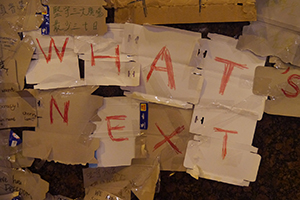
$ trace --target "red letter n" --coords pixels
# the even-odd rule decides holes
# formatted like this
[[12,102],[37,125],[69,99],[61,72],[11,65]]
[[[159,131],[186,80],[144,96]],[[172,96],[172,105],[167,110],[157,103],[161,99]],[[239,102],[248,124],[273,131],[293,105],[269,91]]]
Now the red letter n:
[[293,98],[297,97],[300,91],[298,85],[292,81],[294,80],[292,79],[298,79],[298,80],[300,79],[300,75],[295,74],[291,74],[293,75],[289,76],[287,80],[289,85],[295,89],[295,92],[294,93],[287,91],[283,89],[281,89],[285,96],[289,98]]
[[225,64],[225,67],[223,75],[219,92],[219,94],[223,95],[228,82],[229,82],[230,77],[235,66],[241,69],[249,69],[246,66],[246,65],[239,64],[219,57],[217,57],[216,56],[215,61],[221,62]]
[[68,124],[68,113],[69,109],[70,101],[65,102],[64,105],[64,115],[63,115],[58,106],[56,100],[52,97],[54,96],[51,96],[50,107],[50,121],[52,125],[53,123],[53,105],[54,105],[59,114],[63,119],[63,122]]
[[68,43],[69,38],[66,38],[61,52],[58,50],[56,46],[53,38],[51,36],[50,43],[48,50],[48,55],[47,57],[43,49],[40,44],[39,40],[36,37],[36,40],[45,58],[47,63],[51,60],[52,52],[52,45],[54,46],[55,50],[56,53],[61,63],[63,60],[63,59],[67,43]]
[[[171,57],[169,50],[164,46],[157,55],[151,65],[151,66],[150,70],[147,76],[147,82],[148,82],[154,70],[158,71],[167,72],[168,76],[168,87],[169,85],[170,89],[176,89],[175,84],[174,74],[173,69]],[[160,58],[162,59],[160,60],[165,60],[166,66],[167,67],[160,67],[156,66],[157,63]]]
[[214,127],[215,132],[225,132],[225,134],[223,138],[222,154],[222,158],[223,160],[226,156],[227,152],[227,141],[228,137],[227,133],[238,134],[238,132],[236,131],[226,130],[219,128]]
[[124,119],[128,116],[124,115],[119,115],[115,116],[107,116],[105,120],[107,121],[107,126],[108,134],[112,141],[116,141],[118,142],[126,140],[128,140],[128,138],[114,138],[112,134],[112,130],[122,130],[126,127],[124,126],[117,126],[119,125],[112,127],[111,128],[111,124],[110,120],[126,120]]
[[115,52],[116,56],[95,56],[94,53],[93,49],[93,45],[91,43],[91,66],[95,66],[95,59],[97,59],[102,58],[102,59],[106,58],[110,58],[115,59],[115,64],[118,70],[118,74],[120,74],[120,66],[121,68],[120,60],[120,56],[119,45],[117,45],[116,49],[115,47]]

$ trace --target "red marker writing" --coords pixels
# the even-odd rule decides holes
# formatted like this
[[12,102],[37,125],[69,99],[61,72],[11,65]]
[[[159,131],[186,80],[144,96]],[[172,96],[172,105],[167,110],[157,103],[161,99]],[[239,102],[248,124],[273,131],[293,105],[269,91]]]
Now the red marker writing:
[[118,72],[118,74],[120,74],[120,70],[121,66],[120,61],[120,53],[119,46],[118,44],[116,48],[115,49],[115,54],[117,55],[113,56],[99,56],[101,55],[96,56],[94,55],[93,46],[91,43],[91,66],[95,66],[95,59],[101,59],[108,58],[115,59],[115,64],[117,68]]
[[39,41],[37,37],[36,40],[45,58],[47,63],[51,60],[52,52],[52,45],[54,46],[55,50],[56,53],[61,63],[63,60],[63,59],[65,51],[69,38],[69,37],[66,38],[63,46],[61,51],[61,53],[58,49],[55,44],[55,42],[53,38],[51,36],[50,43],[48,50],[48,53],[47,57],[42,47],[41,46]]
[[107,121],[107,126],[108,134],[112,141],[116,141],[119,142],[127,140],[130,140],[127,138],[117,138],[113,137],[112,132],[112,130],[122,130],[126,127],[124,126],[119,126],[119,125],[112,127],[111,124],[111,120],[126,120],[124,119],[128,116],[124,115],[118,115],[114,116],[107,116],[105,120]]
[[219,94],[223,95],[228,82],[229,82],[230,77],[235,66],[236,67],[240,69],[248,69],[244,63],[244,65],[236,63],[232,61],[218,57],[217,58],[216,56],[215,61],[220,62],[225,64],[225,68],[223,74],[219,91]]
[[56,101],[53,96],[51,96],[50,105],[50,123],[53,124],[53,105],[54,105],[59,114],[63,119],[63,122],[67,124],[68,124],[68,114],[70,103],[70,101],[65,102],[64,105],[64,113],[63,115],[59,108]]
[[214,127],[215,132],[225,132],[225,134],[223,138],[222,154],[222,159],[225,159],[227,152],[227,145],[228,135],[227,133],[235,134],[239,134],[237,133],[239,132],[230,130],[225,130],[220,128]]
[[[157,55],[151,65],[150,70],[147,76],[147,82],[148,82],[154,70],[157,71],[167,72],[168,76],[168,86],[172,89],[176,90],[175,81],[174,75],[172,62],[170,53],[166,46],[164,46]],[[160,67],[156,66],[157,63],[159,59],[164,60],[166,64],[166,67]]]

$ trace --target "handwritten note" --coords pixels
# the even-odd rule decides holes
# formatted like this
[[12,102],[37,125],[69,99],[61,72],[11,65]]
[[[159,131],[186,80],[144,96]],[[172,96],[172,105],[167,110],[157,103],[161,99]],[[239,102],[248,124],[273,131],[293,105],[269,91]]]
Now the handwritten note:
[[2,100],[0,104],[0,128],[21,127],[33,127],[37,126],[37,114],[35,104],[35,99],[30,93],[26,91],[24,91],[17,93],[18,92],[13,92],[5,93],[5,95],[1,97]]
[[99,1],[93,1],[89,0],[84,2],[80,1],[70,3],[53,0],[48,2],[49,7],[50,11],[50,35],[102,35],[106,32],[107,28],[105,22],[106,17],[107,13],[105,9],[103,8],[104,2],[103,0]]
[[43,22],[42,15],[36,15],[36,13],[44,11],[42,6],[39,0],[2,0],[0,4],[0,15],[1,19],[4,19],[10,23],[13,24],[15,29],[21,31],[27,31],[34,30],[38,29],[42,22]]

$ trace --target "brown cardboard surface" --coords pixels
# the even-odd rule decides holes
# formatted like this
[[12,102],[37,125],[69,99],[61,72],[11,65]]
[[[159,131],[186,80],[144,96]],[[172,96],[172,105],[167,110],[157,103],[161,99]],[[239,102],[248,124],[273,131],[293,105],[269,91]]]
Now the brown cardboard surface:
[[[85,185],[86,188],[97,188],[116,195],[119,195],[119,197],[126,196],[128,189],[131,189],[139,199],[147,200],[153,199],[155,191],[157,181],[158,181],[160,169],[158,161],[149,161],[147,164],[139,159],[135,159],[137,160],[133,160],[132,165],[128,167],[97,168],[91,168],[83,169],[83,173]],[[91,193],[89,197],[93,197]],[[129,197],[124,199],[130,199]],[[131,184],[128,185],[129,181]],[[91,184],[94,180],[95,182]]]
[[209,0],[201,1],[201,6],[198,5],[200,1],[194,0],[184,0],[186,1],[178,0],[167,1],[157,0],[152,0],[132,2],[131,0],[114,0],[115,14],[115,22],[120,23],[129,22],[141,24],[145,23],[158,24],[192,23],[209,22],[223,22],[246,21],[256,21],[256,15],[255,0]]
[[2,91],[0,92],[4,92],[17,91],[24,88],[24,78],[31,60],[32,55],[34,51],[33,42],[30,37],[26,37],[20,40],[18,33],[9,26],[8,22],[0,21],[0,54],[0,82],[2,83],[0,87]]
[[38,127],[40,131],[44,131],[56,133],[73,135],[84,134],[88,136],[96,129],[96,125],[91,122],[97,114],[97,110],[102,106],[103,97],[90,94],[97,88],[95,87],[77,87],[75,88],[70,88],[38,91],[32,90],[31,91],[35,96],[37,100],[37,110],[39,118],[38,121]]
[[265,108],[265,112],[270,114],[291,116],[300,117],[300,107],[299,102],[300,96],[298,95],[299,91],[300,81],[299,83],[300,75],[300,68],[290,66],[289,68],[278,69],[271,67],[264,67],[260,66],[256,68],[254,81],[253,88],[253,93],[259,95],[268,95],[270,99],[266,100]]
[[49,183],[40,178],[40,175],[29,172],[31,171],[14,170],[12,171],[13,175],[13,184],[7,184],[6,186],[7,190],[11,192],[15,191],[19,191],[20,194],[24,200],[40,200],[45,199],[47,193],[49,189]]
[[[15,147],[9,145],[10,129],[2,129],[4,130],[0,130],[0,158],[1,156],[0,166],[5,167],[11,167],[15,168],[26,167],[30,167],[34,160],[34,158],[30,158],[24,157],[21,153],[22,149],[22,145],[21,144],[14,146]],[[1,191],[0,193],[1,195]]]
[[32,48],[33,43],[32,39],[30,37],[26,37],[21,41],[20,42],[18,48],[15,53],[14,56],[15,61],[16,59],[17,69],[17,74],[16,72],[19,88],[21,91],[24,87],[24,79],[28,68],[31,61],[31,58],[33,54],[34,50],[33,46]]
[[99,139],[88,138],[87,140],[83,140],[80,134],[78,135],[70,135],[58,134],[51,132],[36,130],[35,132],[31,131],[23,131],[23,150],[22,152],[24,156],[37,158],[44,159],[51,161],[51,160],[67,164],[76,164],[97,163],[97,161],[94,157],[94,153],[99,147],[100,142]]
[[23,127],[35,127],[37,124],[37,113],[35,105],[35,99],[29,92],[24,90],[25,91],[15,92],[2,93],[0,97],[1,98],[0,109],[0,128]]
[[3,19],[11,23],[14,28],[15,29],[19,31],[28,31],[36,29],[38,29],[41,24],[43,21],[43,17],[44,16],[35,14],[44,11],[44,9],[39,0],[22,0],[24,1],[16,0],[1,0],[0,5],[1,9],[0,13],[1,19]]
[[53,0],[49,0],[47,4],[50,10],[50,35],[103,35],[107,30],[106,21],[107,11],[102,7],[105,3],[104,0],[97,1],[93,0],[82,1],[76,0],[63,1]]
[[85,194],[86,192],[84,199],[85,200],[106,200],[109,198],[107,197],[114,199],[121,200],[123,199],[112,194],[101,189],[96,188],[92,187],[90,187],[86,189]]
[[11,193],[11,191],[9,191],[6,187],[6,185],[12,185],[13,183],[13,181],[12,168],[6,167],[0,167],[0,195],[5,194]]
[[[185,171],[186,169],[183,165],[187,142],[192,139],[192,134],[189,133],[189,128],[192,114],[192,110],[181,109],[162,105],[149,103],[148,124],[148,130],[143,130],[146,143],[146,148],[148,152],[150,159],[154,160],[158,158],[160,159],[161,170],[180,171]],[[165,136],[164,137],[160,131],[161,130]],[[168,138],[169,140],[165,139]]]
[[16,60],[14,59],[7,59],[0,65],[2,65],[0,71],[0,84],[1,82],[0,89],[0,93],[10,92],[14,92],[19,90],[19,87],[17,77],[17,69]]

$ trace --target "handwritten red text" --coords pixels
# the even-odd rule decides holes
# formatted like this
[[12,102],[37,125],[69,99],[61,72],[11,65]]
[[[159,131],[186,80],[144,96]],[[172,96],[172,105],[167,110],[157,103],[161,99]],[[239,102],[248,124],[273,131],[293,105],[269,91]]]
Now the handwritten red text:
[[221,85],[219,90],[219,94],[223,95],[228,82],[229,82],[230,77],[234,68],[234,67],[238,67],[240,69],[248,69],[244,63],[244,65],[236,63],[232,61],[218,57],[217,58],[216,56],[215,61],[220,62],[225,64],[225,68],[223,74],[222,80],[221,81]]
[[226,130],[219,128],[214,127],[215,132],[225,132],[225,134],[223,138],[222,154],[222,159],[226,159],[225,158],[227,154],[227,146],[228,134],[226,133],[237,134],[239,133],[237,131],[227,130]]
[[119,142],[127,140],[130,140],[127,138],[117,138],[113,137],[112,132],[112,130],[122,130],[126,127],[124,126],[119,126],[119,125],[112,127],[111,124],[110,120],[125,120],[127,116],[125,115],[117,115],[115,116],[107,116],[105,120],[107,121],[107,126],[108,134],[112,141],[116,141]]
[[[158,71],[167,72],[168,76],[168,86],[172,89],[176,90],[175,81],[174,75],[172,62],[170,53],[166,46],[164,46],[157,55],[151,65],[150,70],[147,76],[147,82],[148,82],[154,70]],[[167,67],[160,67],[156,66],[157,63],[160,58],[162,59],[160,60],[165,60],[166,66]]]
[[53,105],[54,105],[59,114],[63,119],[63,122],[67,124],[68,124],[68,114],[70,103],[70,101],[65,102],[64,105],[64,115],[63,115],[58,106],[56,100],[52,97],[54,96],[51,96],[50,105],[50,123],[53,124]]
[[63,59],[66,47],[69,39],[68,37],[66,38],[63,46],[61,52],[60,52],[56,46],[53,38],[51,36],[50,43],[48,50],[48,54],[47,57],[43,49],[40,44],[39,40],[36,37],[36,40],[45,58],[47,63],[51,60],[52,52],[52,44],[55,49],[55,51],[61,63],[63,60]]

